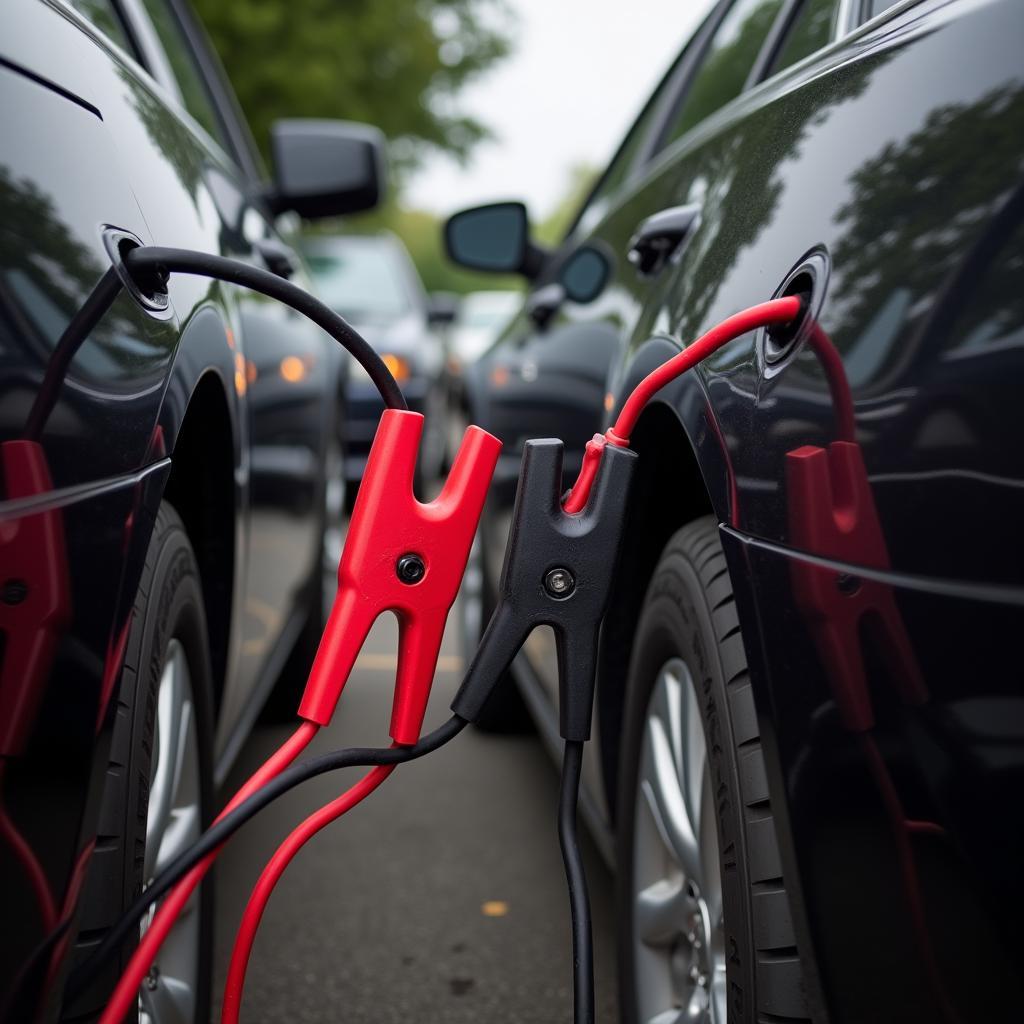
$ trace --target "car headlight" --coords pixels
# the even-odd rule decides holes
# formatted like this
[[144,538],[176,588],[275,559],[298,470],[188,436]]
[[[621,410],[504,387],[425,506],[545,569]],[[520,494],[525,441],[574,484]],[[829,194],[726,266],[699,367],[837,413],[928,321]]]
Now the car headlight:
[[[380,357],[389,371],[398,383],[402,383],[408,380],[411,375],[411,367],[409,361],[402,357],[391,353],[381,353]],[[349,358],[348,373],[351,380],[365,381],[369,379],[365,370],[355,358]]]

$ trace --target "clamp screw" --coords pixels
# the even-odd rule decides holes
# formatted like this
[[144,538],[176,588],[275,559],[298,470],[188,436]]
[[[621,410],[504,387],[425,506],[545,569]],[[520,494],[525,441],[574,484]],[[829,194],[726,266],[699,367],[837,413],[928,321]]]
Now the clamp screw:
[[24,580],[13,578],[5,581],[0,592],[0,601],[5,604],[10,605],[16,605],[21,603],[28,595],[28,585]]
[[855,575],[844,573],[839,573],[836,578],[836,585],[838,590],[843,594],[847,596],[851,596],[859,590],[861,585],[861,579]]
[[544,580],[544,586],[549,595],[555,598],[566,598],[572,593],[575,587],[575,581],[571,573],[566,568],[554,568],[547,573]]
[[396,566],[396,572],[400,581],[408,585],[415,585],[424,578],[426,569],[423,559],[418,554],[410,553],[400,557]]

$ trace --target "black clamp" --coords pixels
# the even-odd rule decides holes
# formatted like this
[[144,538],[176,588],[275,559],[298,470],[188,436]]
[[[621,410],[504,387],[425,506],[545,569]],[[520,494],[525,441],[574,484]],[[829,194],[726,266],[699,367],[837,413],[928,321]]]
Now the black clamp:
[[534,627],[549,625],[555,632],[560,688],[560,732],[565,740],[582,741],[589,739],[601,620],[608,605],[624,529],[626,507],[638,455],[629,449],[606,446],[590,498],[581,513],[565,514],[561,502],[563,443],[554,439],[538,439],[525,444],[514,511],[499,588],[499,601],[451,708],[461,718],[475,722],[497,680],[506,670]]

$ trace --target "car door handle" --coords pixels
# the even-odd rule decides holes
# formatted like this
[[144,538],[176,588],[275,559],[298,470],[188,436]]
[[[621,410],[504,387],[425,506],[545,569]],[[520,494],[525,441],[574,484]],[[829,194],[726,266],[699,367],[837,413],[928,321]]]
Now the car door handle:
[[652,276],[661,270],[699,226],[700,208],[696,203],[660,211],[641,222],[630,241],[627,258],[642,276]]
[[267,269],[273,273],[285,279],[290,279],[296,271],[298,264],[297,258],[293,250],[276,239],[265,238],[254,241],[253,247],[263,261]]

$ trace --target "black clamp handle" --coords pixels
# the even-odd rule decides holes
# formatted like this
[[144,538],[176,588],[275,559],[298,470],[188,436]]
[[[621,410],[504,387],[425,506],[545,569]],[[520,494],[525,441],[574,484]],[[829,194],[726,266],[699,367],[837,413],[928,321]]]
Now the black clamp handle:
[[626,507],[638,455],[628,449],[606,446],[588,503],[579,514],[566,514],[561,507],[563,443],[555,439],[538,439],[525,444],[514,511],[499,588],[499,601],[462,685],[451,706],[458,716],[472,722],[478,717],[497,680],[506,671],[530,632],[538,625],[550,625],[555,632],[560,684],[560,732],[565,740],[582,741],[589,739],[601,620],[607,608],[624,530]]

